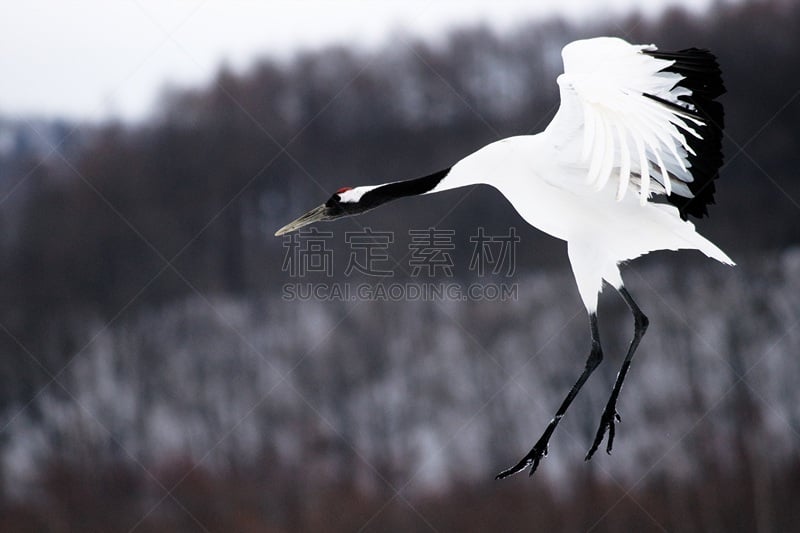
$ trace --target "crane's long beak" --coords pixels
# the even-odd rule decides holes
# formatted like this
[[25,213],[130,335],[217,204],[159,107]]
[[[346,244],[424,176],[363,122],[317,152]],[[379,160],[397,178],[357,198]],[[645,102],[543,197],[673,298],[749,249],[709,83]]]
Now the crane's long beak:
[[313,209],[276,231],[275,236],[279,236],[299,229],[305,226],[318,221],[330,220],[332,218],[328,213],[328,207],[324,204]]

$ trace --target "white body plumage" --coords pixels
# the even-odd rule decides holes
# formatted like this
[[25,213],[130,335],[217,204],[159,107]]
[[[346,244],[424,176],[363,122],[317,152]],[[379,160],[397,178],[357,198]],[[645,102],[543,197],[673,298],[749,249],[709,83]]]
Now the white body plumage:
[[657,250],[695,249],[725,264],[733,264],[732,260],[715,245],[696,232],[694,224],[680,218],[678,209],[670,204],[638,201],[641,193],[631,191],[618,200],[614,185],[619,178],[615,176],[607,186],[598,191],[584,181],[589,168],[578,163],[566,162],[559,157],[562,153],[546,131],[538,135],[507,138],[491,144],[461,160],[431,193],[475,183],[483,183],[495,187],[507,198],[525,221],[544,232],[568,242],[568,253],[581,297],[589,312],[596,310],[597,294],[601,291],[603,279],[618,289],[623,284],[617,264]]

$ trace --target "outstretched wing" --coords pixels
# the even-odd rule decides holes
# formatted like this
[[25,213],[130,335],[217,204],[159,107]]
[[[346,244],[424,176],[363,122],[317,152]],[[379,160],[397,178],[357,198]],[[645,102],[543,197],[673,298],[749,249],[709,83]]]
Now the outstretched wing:
[[715,57],[709,51],[693,49],[676,52],[661,52],[653,45],[632,45],[619,38],[603,37],[569,43],[562,52],[565,71],[558,79],[562,105],[546,131],[569,160],[568,164],[586,168],[585,184],[599,191],[613,182],[618,201],[631,192],[637,193],[643,205],[652,194],[666,194],[669,201],[678,207],[683,218],[690,214],[698,217],[707,214],[706,205],[713,203],[714,183],[722,162],[721,143],[723,115],[722,106],[713,100],[725,91]]

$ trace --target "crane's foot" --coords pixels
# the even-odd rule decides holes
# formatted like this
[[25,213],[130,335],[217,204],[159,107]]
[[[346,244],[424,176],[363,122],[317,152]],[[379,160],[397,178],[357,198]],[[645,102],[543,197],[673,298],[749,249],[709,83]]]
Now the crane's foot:
[[602,415],[599,427],[593,443],[585,458],[586,461],[590,460],[602,442],[607,430],[608,432],[608,442],[606,447],[606,451],[609,455],[612,451],[615,432],[615,426],[616,422],[621,422],[621,418],[616,410],[615,401],[609,401]]
[[500,480],[518,473],[526,468],[530,465],[531,469],[528,476],[532,476],[536,470],[542,458],[546,456],[548,452],[548,443],[551,432],[546,431],[526,456],[521,459],[516,465],[499,473],[494,479]]

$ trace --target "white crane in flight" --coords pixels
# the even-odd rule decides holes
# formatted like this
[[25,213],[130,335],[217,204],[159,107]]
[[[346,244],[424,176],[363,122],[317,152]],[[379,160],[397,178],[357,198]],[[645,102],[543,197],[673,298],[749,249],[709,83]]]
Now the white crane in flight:
[[325,203],[275,232],[278,236],[314,222],[359,214],[401,197],[434,193],[474,184],[489,184],[501,192],[528,223],[568,243],[568,254],[579,292],[590,319],[591,349],[583,371],[532,449],[515,465],[497,475],[498,480],[530,467],[531,476],[547,453],[550,437],[582,386],[603,358],[597,320],[598,295],[605,281],[619,292],[634,316],[634,334],[586,459],[590,459],[608,432],[607,453],[612,450],[616,422],[620,420],[615,404],[637,347],[648,326],[648,320],[623,285],[618,264],[657,250],[695,249],[727,265],[735,264],[722,250],[696,232],[688,216],[702,217],[707,214],[707,205],[712,203],[722,157],[723,108],[715,99],[725,92],[717,62],[711,52],[694,48],[675,52],[660,52],[655,45],[633,45],[619,38],[602,37],[572,42],[563,48],[564,73],[557,78],[562,102],[557,114],[542,133],[507,138],[494,142],[461,159],[451,167],[420,178],[383,184],[340,188]]

